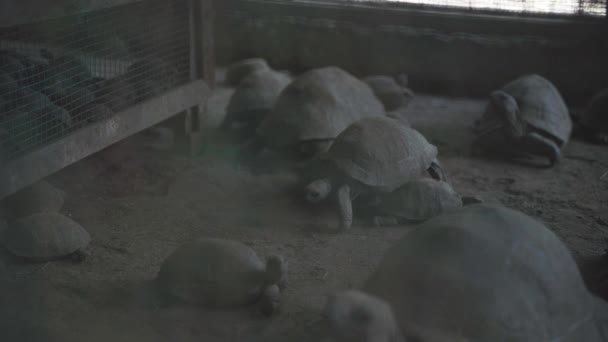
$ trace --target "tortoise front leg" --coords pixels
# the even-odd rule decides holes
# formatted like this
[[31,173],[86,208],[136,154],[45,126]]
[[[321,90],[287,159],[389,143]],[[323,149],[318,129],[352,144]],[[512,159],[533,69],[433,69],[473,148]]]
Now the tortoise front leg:
[[340,187],[337,192],[337,198],[340,217],[340,230],[345,230],[349,229],[352,225],[353,220],[352,203],[352,199],[351,190],[349,185],[345,184]]
[[540,154],[549,158],[549,167],[551,167],[560,159],[561,155],[561,150],[554,141],[543,136],[535,132],[530,132],[527,137],[529,137],[530,143],[534,144],[534,148],[539,150],[533,152],[537,152]]

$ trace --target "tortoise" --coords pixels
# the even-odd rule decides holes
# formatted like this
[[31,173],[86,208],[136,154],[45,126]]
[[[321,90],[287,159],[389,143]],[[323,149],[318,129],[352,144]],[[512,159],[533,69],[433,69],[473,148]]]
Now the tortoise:
[[608,144],[608,88],[603,90],[594,96],[585,111],[583,111],[578,119],[578,123],[586,132],[592,140],[604,144]]
[[[444,341],[607,341],[608,329],[602,327],[606,304],[589,292],[569,250],[552,231],[533,218],[513,209],[485,203],[468,206],[454,212],[441,215],[422,223],[392,246],[381,259],[375,270],[365,282],[361,291],[390,303],[401,331],[405,337],[416,336],[421,340]],[[424,339],[419,336],[433,334],[438,339]]]
[[237,86],[243,80],[251,73],[255,71],[267,70],[271,69],[265,59],[259,58],[249,58],[237,62],[229,66],[226,71],[225,79],[225,83],[229,86]]
[[258,125],[272,108],[281,92],[291,81],[289,77],[282,73],[269,69],[256,70],[252,72],[240,82],[235,91],[231,97],[226,109],[226,116],[220,126],[220,129],[227,131],[235,125],[243,126],[241,136],[245,138],[250,138],[255,134],[255,130]]
[[60,211],[66,199],[66,193],[62,190],[55,187],[45,180],[41,180],[7,197],[2,200],[2,206],[5,212],[5,217],[10,219],[28,216],[33,214],[46,212],[51,213]]
[[374,215],[373,220],[375,225],[379,226],[403,224],[411,224],[423,222],[444,212],[455,210],[463,206],[463,199],[452,187],[448,182],[427,178],[422,178],[408,182],[393,192],[379,196],[379,202],[373,207]]
[[400,75],[395,78],[382,75],[376,75],[363,78],[363,81],[367,84],[382,103],[387,112],[405,108],[408,106],[414,94],[407,86],[407,77],[404,75]]
[[323,153],[300,171],[302,180],[306,183],[305,194],[308,202],[317,203],[334,193],[341,220],[340,225],[343,230],[352,226],[352,201],[358,197],[390,192],[410,181],[419,178],[426,170],[434,179],[445,180],[445,176],[437,159],[438,149],[426,140],[424,136],[414,129],[403,124],[398,120],[385,116],[361,119],[348,127],[338,136],[327,152]]
[[[537,74],[529,74],[521,77],[507,84],[490,95],[490,100],[482,117],[475,125],[476,137],[473,145],[477,150],[491,153],[500,152],[514,159],[530,157],[548,158],[549,166],[553,166],[560,158],[562,149],[567,143],[572,132],[572,123],[568,109],[558,89],[548,80]],[[525,162],[531,162],[530,158]]]
[[324,309],[324,318],[330,338],[323,341],[342,342],[405,342],[397,325],[391,306],[387,303],[379,298],[368,295],[361,291],[355,290],[348,290],[336,293],[329,296]]
[[6,249],[16,256],[33,261],[42,262],[69,257],[76,261],[83,261],[88,255],[87,248],[91,240],[89,233],[80,225],[71,219],[58,213],[48,212],[34,214],[6,222],[7,228],[2,231],[1,241]]
[[225,308],[234,307],[257,303],[265,314],[271,314],[279,307],[280,293],[287,285],[287,264],[282,257],[273,255],[264,263],[251,248],[240,242],[231,240],[212,238],[201,238],[194,241],[186,243],[174,251],[163,263],[157,276],[156,281],[160,292],[169,298],[184,302],[217,308]]
[[289,151],[307,158],[312,157],[326,150],[337,136],[348,126],[359,119],[384,115],[384,110],[382,105],[367,85],[342,69],[332,66],[310,70],[302,74],[287,86],[280,95],[274,107],[260,124],[257,129],[256,136],[241,153],[241,156],[255,156],[266,147],[282,152]]

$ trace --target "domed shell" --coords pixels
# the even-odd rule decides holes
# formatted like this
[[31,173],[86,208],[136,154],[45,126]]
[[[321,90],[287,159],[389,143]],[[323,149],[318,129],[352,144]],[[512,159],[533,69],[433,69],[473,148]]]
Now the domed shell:
[[392,192],[381,196],[380,209],[382,212],[405,220],[412,223],[425,221],[442,213],[457,209],[462,207],[462,201],[461,197],[452,187],[448,182],[435,180],[428,178],[423,178],[409,182]]
[[251,73],[255,71],[266,70],[271,69],[265,59],[259,58],[249,58],[237,62],[229,66],[226,72],[225,78],[226,80],[226,84],[230,86],[236,86],[245,78]]
[[306,72],[295,79],[280,95],[275,106],[258,128],[257,133],[269,147],[282,147],[308,140],[320,140],[333,139],[352,123],[366,117],[382,116],[385,112],[383,106],[366,84],[343,70],[336,67],[324,67]]
[[291,81],[289,77],[283,73],[268,69],[254,71],[241,81],[230,99],[226,109],[227,113],[245,113],[260,110],[265,110],[270,111],[274,105],[280,93]]
[[46,181],[42,180],[29,186],[2,200],[2,206],[6,212],[5,215],[8,218],[15,218],[27,216],[37,213],[50,212],[58,212],[63,206],[66,197],[66,193],[62,190],[55,187]]
[[399,121],[385,116],[362,119],[351,125],[340,134],[322,159],[329,160],[343,172],[358,181],[367,185],[386,188],[392,190],[413,179],[420,177],[430,166],[437,156],[438,152],[436,147],[428,142],[424,136],[414,129],[406,126]]
[[519,78],[503,86],[502,90],[514,97],[520,109],[520,114],[523,121],[533,126],[550,134],[563,143],[568,142],[572,129],[572,123],[568,109],[558,89],[549,81],[541,76],[535,74],[531,74]]
[[363,80],[372,90],[373,92],[383,104],[386,111],[392,111],[406,106],[411,100],[413,94],[410,90],[399,84],[397,82],[394,78],[388,76],[378,75],[365,77]]
[[479,204],[466,207],[453,213],[438,216],[420,225],[392,246],[381,260],[376,270],[366,282],[365,291],[391,303],[398,322],[405,334],[413,328],[435,332],[450,340],[487,341],[603,341],[595,321],[595,299],[587,290],[575,262],[568,249],[556,235],[539,222],[522,213],[502,207],[486,204]]
[[76,252],[84,250],[89,245],[91,238],[88,232],[79,224],[67,217],[57,213],[38,213],[15,220],[8,223],[8,228],[2,232],[2,241],[6,249],[17,256],[29,259],[43,261],[64,257]]
[[603,90],[594,96],[586,110],[583,112],[580,120],[582,125],[590,129],[602,132],[608,133],[608,88]]
[[224,307],[237,306],[252,303],[258,299],[264,289],[265,264],[252,249],[240,242],[229,240],[206,238],[187,243],[178,248],[164,261],[158,274],[157,280],[162,291],[170,296],[185,302],[217,307]]

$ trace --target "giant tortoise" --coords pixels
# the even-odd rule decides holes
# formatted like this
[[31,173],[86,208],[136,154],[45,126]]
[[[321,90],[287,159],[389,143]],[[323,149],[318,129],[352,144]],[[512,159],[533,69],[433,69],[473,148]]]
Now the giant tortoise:
[[484,114],[475,127],[476,135],[474,143],[474,148],[480,151],[492,154],[501,153],[515,159],[527,159],[526,162],[531,162],[530,158],[539,157],[548,158],[550,167],[560,159],[561,149],[568,143],[572,130],[572,123],[568,109],[559,91],[551,82],[539,75],[531,74],[519,78],[507,84],[491,94],[489,103]]
[[605,144],[608,144],[608,89],[604,89],[604,90],[595,95],[587,107],[582,113],[578,119],[579,124],[593,141]]

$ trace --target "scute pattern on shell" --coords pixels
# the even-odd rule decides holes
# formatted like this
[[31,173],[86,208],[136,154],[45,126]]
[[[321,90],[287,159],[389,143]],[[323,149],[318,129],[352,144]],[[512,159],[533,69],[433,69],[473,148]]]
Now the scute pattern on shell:
[[424,136],[417,131],[400,123],[400,121],[388,117],[382,116],[374,118],[365,118],[354,123],[341,133],[323,158],[331,161],[341,170],[351,177],[367,185],[380,187],[395,188],[412,179],[417,178],[428,169],[437,156],[438,152],[436,147],[428,142]]
[[39,260],[48,260],[65,256],[87,247],[91,240],[89,233],[80,225],[71,219],[58,213],[39,213],[23,217],[9,223],[9,227],[3,233],[2,240],[6,248],[12,253],[18,256],[30,259]]
[[289,77],[282,73],[268,69],[253,72],[241,81],[230,99],[226,111],[230,113],[244,112],[258,110],[271,110],[281,92],[291,81]]
[[405,334],[411,326],[448,336],[461,337],[470,341],[601,341],[594,319],[594,299],[585,286],[576,264],[568,249],[556,235],[539,222],[520,212],[494,205],[480,204],[469,206],[450,214],[441,215],[423,223],[400,240],[386,253],[364,287],[367,292],[391,303],[400,326]]
[[460,196],[452,187],[449,183],[428,178],[424,178],[409,182],[392,192],[382,196],[380,206],[380,210],[385,213],[393,216],[405,219],[412,222],[421,222],[443,213],[462,207],[462,200]]
[[568,109],[559,91],[550,81],[536,74],[521,77],[503,86],[501,89],[515,98],[520,108],[520,114],[523,121],[533,126],[550,134],[564,143],[568,142],[572,129],[572,124]]
[[273,147],[284,147],[304,140],[327,139],[333,139],[341,132],[352,123],[363,118],[384,115],[384,108],[366,84],[343,70],[336,67],[324,67],[306,72],[295,79],[280,95],[275,106],[258,128],[258,135],[263,138],[267,145]]
[[265,265],[251,248],[237,241],[210,238],[200,239],[183,245],[173,252],[164,262],[158,274],[157,280],[161,288],[165,293],[182,301],[216,307],[226,307],[242,305],[253,302],[261,296],[265,270]]

